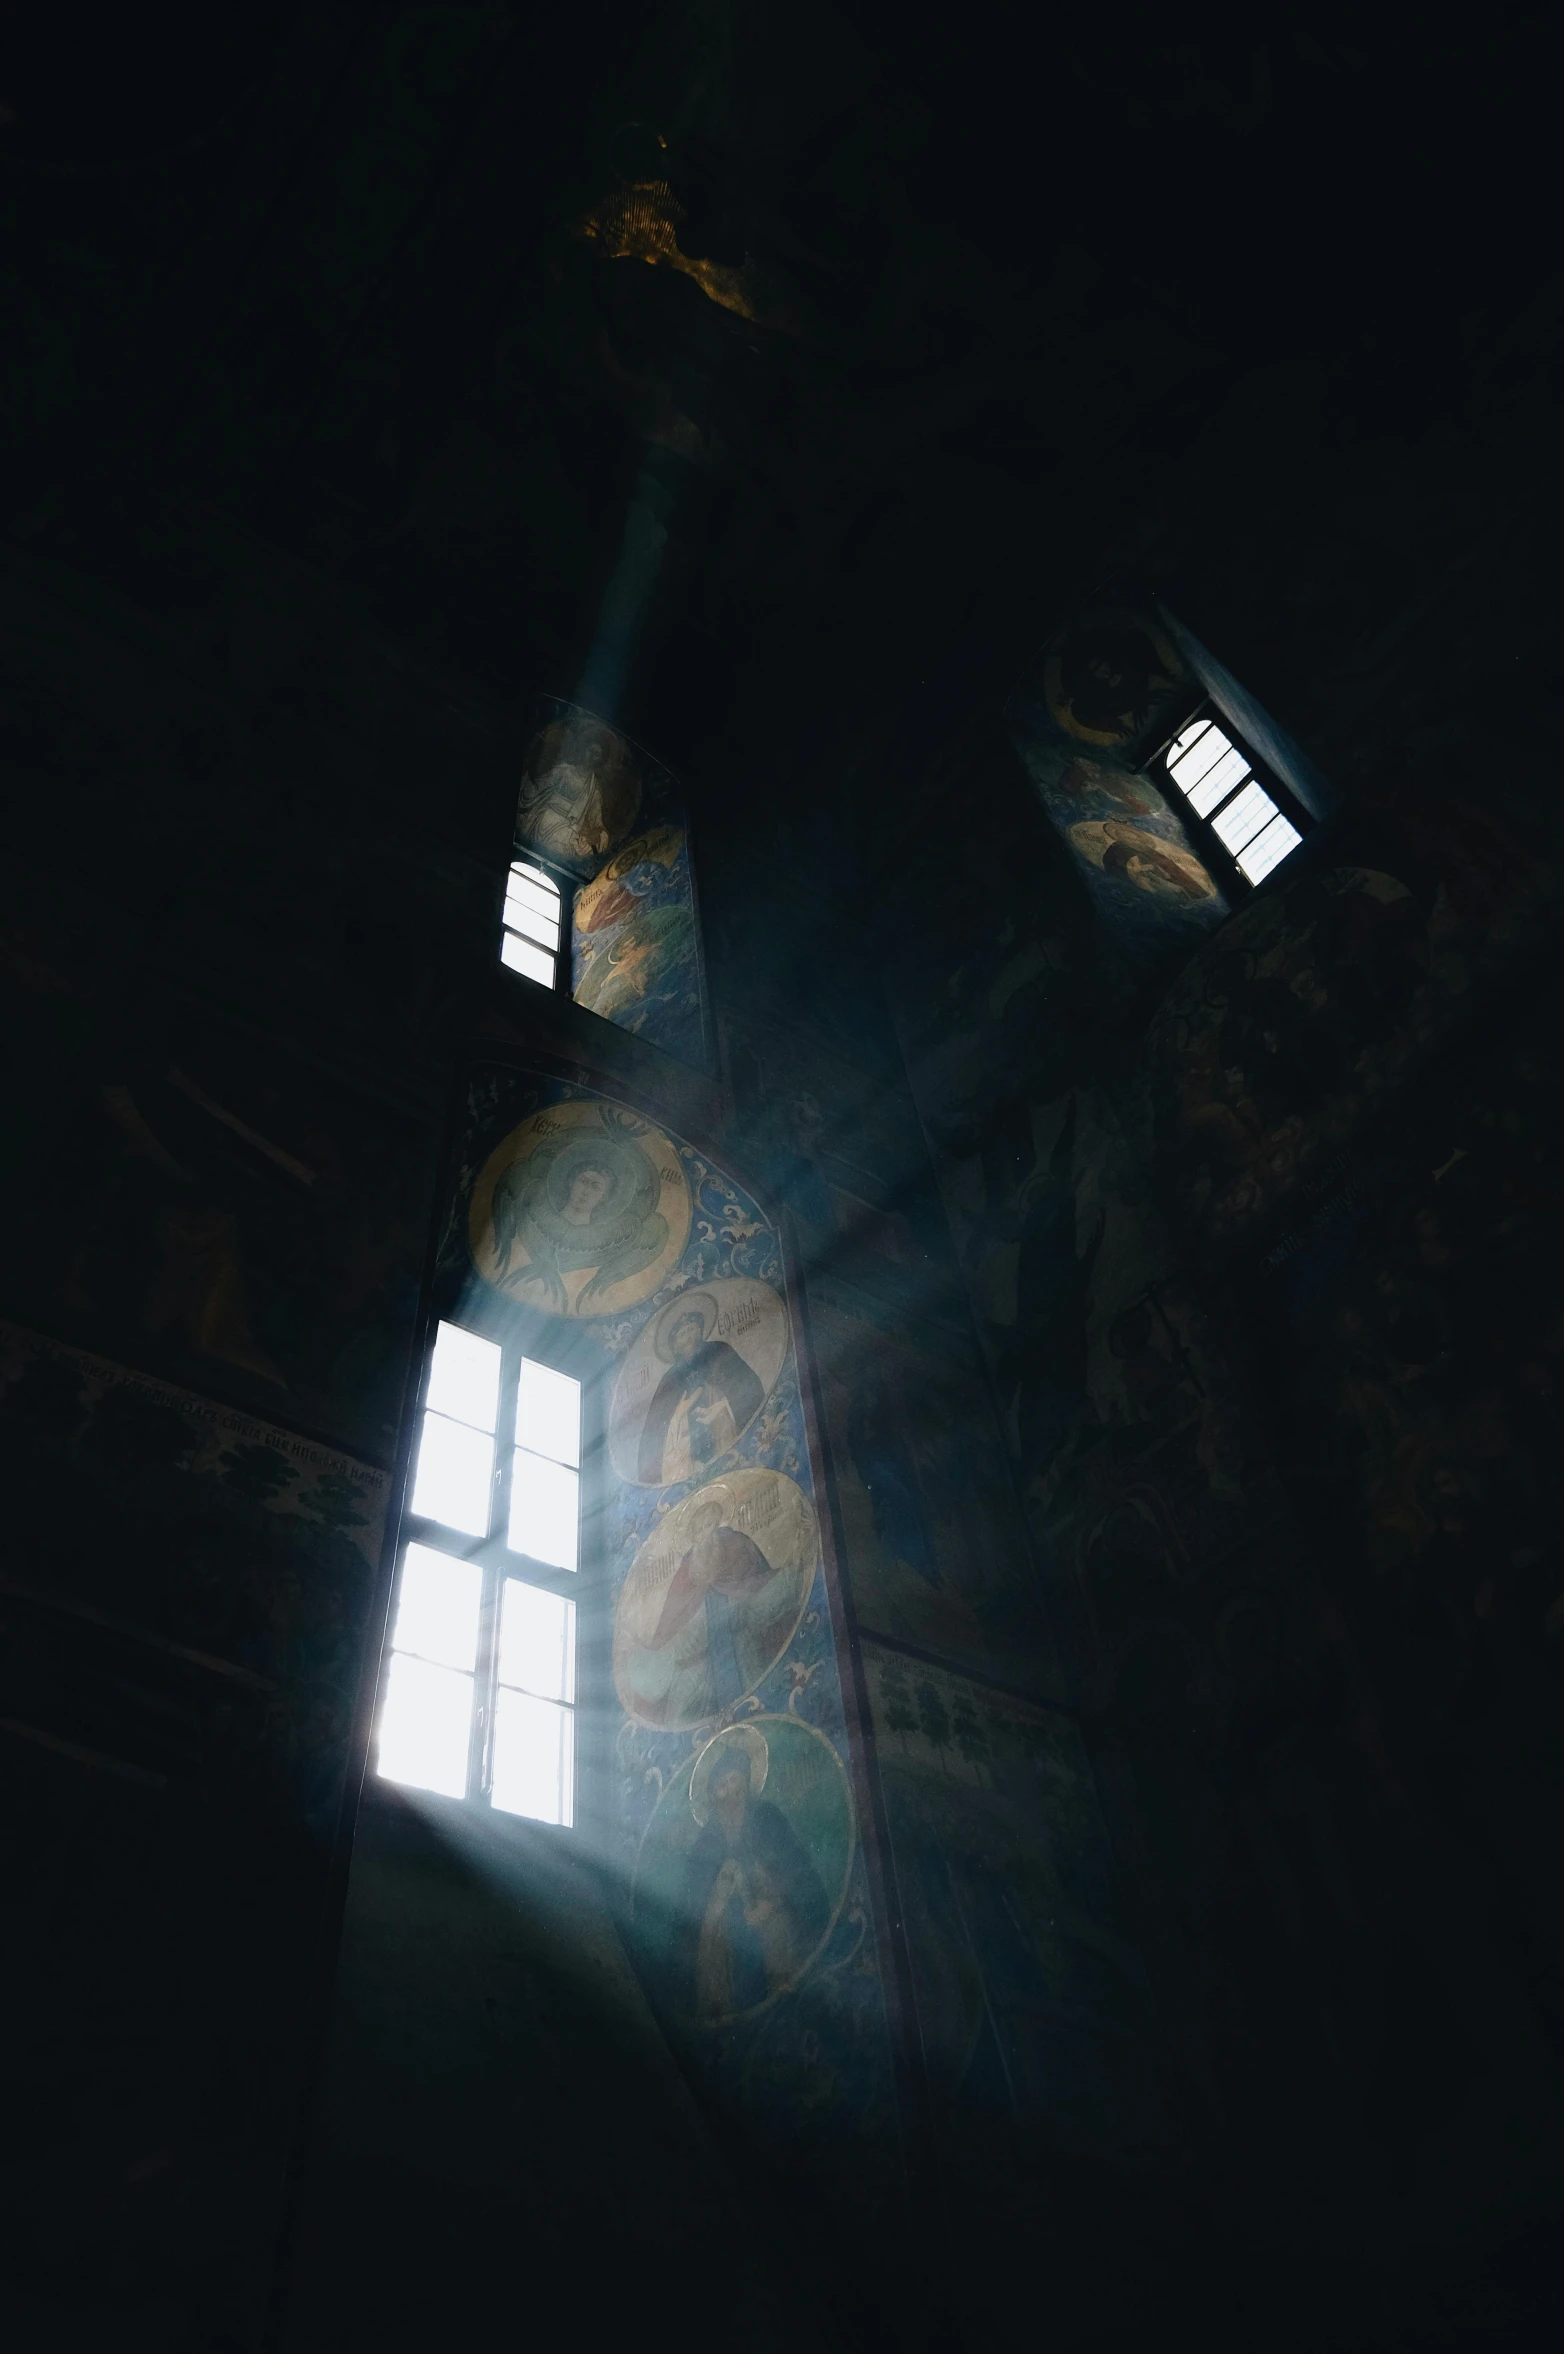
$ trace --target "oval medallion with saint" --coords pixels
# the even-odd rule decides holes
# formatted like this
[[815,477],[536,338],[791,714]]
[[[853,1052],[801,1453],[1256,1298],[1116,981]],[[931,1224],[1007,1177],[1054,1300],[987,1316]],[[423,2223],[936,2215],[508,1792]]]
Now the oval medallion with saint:
[[757,1687],[790,1644],[805,1608],[818,1561],[819,1531],[812,1503],[792,1480],[772,1470],[747,1469],[712,1480],[677,1504],[637,1552],[615,1608],[613,1676],[622,1706],[638,1722],[664,1730],[687,1729],[713,1718]]
[[474,1189],[469,1218],[470,1246],[480,1275],[508,1296],[561,1316],[594,1317],[617,1314],[640,1303],[662,1283],[686,1246],[691,1221],[690,1191],[676,1149],[665,1136],[626,1110],[594,1099],[552,1105],[521,1122],[490,1155]]
[[822,1732],[795,1716],[760,1715],[725,1728],[669,1780],[647,1827],[635,1869],[633,1901],[637,1937],[670,2006],[707,2027],[763,2008],[797,1984],[824,1947],[842,1910],[855,1843],[853,1809],[842,1762]]
[[682,1291],[648,1321],[628,1354],[615,1386],[609,1424],[609,1455],[618,1478],[637,1485],[670,1486],[699,1476],[739,1440],[769,1397],[783,1369],[787,1351],[787,1318],[781,1301],[769,1284],[731,1276]]

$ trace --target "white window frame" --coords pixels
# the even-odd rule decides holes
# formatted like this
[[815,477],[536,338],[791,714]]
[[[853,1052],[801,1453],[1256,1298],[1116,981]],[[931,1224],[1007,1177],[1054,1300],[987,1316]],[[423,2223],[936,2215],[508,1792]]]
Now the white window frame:
[[[395,1724],[401,1660],[449,1696],[462,1676],[471,1682],[464,1770],[459,1790],[446,1778],[437,1794],[515,1817],[571,1829],[578,1819],[578,1660],[588,1392],[577,1376],[516,1342],[502,1342],[465,1319],[439,1323],[425,1370],[375,1722],[374,1774],[380,1779],[415,1792],[438,1786],[381,1759],[382,1734]],[[512,1506],[518,1461],[572,1474],[576,1492],[574,1526],[554,1551],[574,1553],[574,1563],[543,1559],[512,1540]],[[431,1555],[450,1561],[457,1577],[476,1585],[476,1621],[471,1656],[431,1648],[408,1623],[412,1581]],[[539,1726],[545,1710],[561,1730],[559,1803],[552,1813],[513,1803],[505,1790],[506,1720]],[[504,1657],[507,1593],[513,1586],[563,1605],[558,1673],[538,1673],[542,1645],[534,1644],[530,1670],[519,1673]],[[562,1463],[559,1442],[518,1421],[518,1400],[529,1365],[576,1388],[576,1463]],[[438,1379],[437,1353],[446,1334],[495,1350],[497,1361],[492,1410],[484,1400],[455,1412]],[[470,1460],[460,1503],[473,1506],[446,1517],[435,1482],[425,1482],[425,1452],[432,1422],[459,1425],[458,1451]],[[488,1458],[479,1487],[477,1456],[486,1446]],[[540,1441],[533,1447],[518,1442],[524,1434]]]
[[1209,865],[1249,890],[1255,889],[1287,862],[1305,840],[1313,821],[1286,786],[1251,754],[1225,713],[1207,696],[1142,768],[1156,770],[1160,781],[1173,789],[1173,804],[1194,835]]
[[555,994],[570,991],[570,923],[572,899],[570,884],[533,853],[513,855],[507,871],[499,955],[501,964],[522,978]]

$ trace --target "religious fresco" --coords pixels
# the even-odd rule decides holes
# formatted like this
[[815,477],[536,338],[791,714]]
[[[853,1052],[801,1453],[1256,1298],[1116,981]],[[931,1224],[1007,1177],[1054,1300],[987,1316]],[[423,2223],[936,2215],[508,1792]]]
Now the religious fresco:
[[691,1492],[667,1514],[633,1561],[615,1609],[614,1679],[622,1707],[639,1722],[671,1729],[709,1722],[755,1689],[785,1650],[797,1626],[813,1582],[820,1542],[813,1509],[797,1484],[772,1470],[748,1470],[717,1478]]
[[[21,1559],[58,1606],[110,1614],[105,1629],[188,1662],[179,1716],[219,1741],[227,1772],[280,1780],[292,1789],[317,1834],[329,1830],[343,1782],[383,1528],[388,1478],[361,1462],[150,1376],[0,1320],[0,1390],[8,1498]],[[130,1686],[117,1701],[88,1677],[74,1692],[71,1708],[103,1705],[129,1720],[120,1737],[161,1746],[170,1728],[150,1695],[141,1721]],[[17,1690],[12,1703],[31,1722],[50,1694]],[[126,1462],[146,1463],[131,1504],[122,1480]]]
[[[714,2088],[739,2097],[755,2071],[796,2125],[806,2045],[841,2061],[808,2121],[815,2148],[844,2153],[867,2119],[889,2113],[889,2046],[865,1866],[847,1790],[848,1732],[808,1437],[775,1228],[750,1195],[702,1152],[581,1083],[491,1066],[474,1075],[458,1158],[457,1190],[439,1255],[442,1295],[489,1329],[511,1328],[546,1358],[565,1350],[607,1409],[589,1537],[599,1610],[613,1630],[612,1666],[583,1713],[612,1758],[609,1849],[634,1887],[637,1963],[666,2020]],[[578,1176],[602,1166],[603,1193],[576,1197],[583,1228],[606,1212],[633,1258],[657,1246],[633,1271],[558,1239]],[[656,1178],[655,1198],[625,1157],[633,1154]],[[554,1224],[541,1223],[535,1197],[541,1181]],[[663,1234],[628,1233],[631,1213]]]
[[1047,2145],[1080,2149],[1107,2146],[1123,2134],[1161,2138],[1161,2123],[1142,2044],[1146,1995],[1144,1970],[1128,1937],[1114,1926],[1114,1870],[1107,1830],[1080,1731],[1071,1717],[872,1643],[863,1654],[899,1903],[907,1932],[920,2041],[932,2092],[947,2130],[959,2112],[973,2113],[991,2133],[994,2110],[1007,2111]]
[[1054,722],[1072,738],[1101,747],[1118,747],[1136,739],[1160,711],[1167,709],[1185,683],[1185,669],[1167,632],[1147,615],[1120,606],[1103,605],[1084,608],[1050,642],[1039,663],[1043,699]]
[[45,944],[17,932],[3,942],[12,1136],[0,1175],[0,1287],[10,1307],[60,1335],[388,1459],[395,1437],[418,1302],[417,1268],[432,1186],[433,1137],[414,1120],[231,1024],[190,1006],[99,987]]
[[[1498,1040],[1446,1055],[1340,1156],[1304,1213],[1264,1256],[1252,1308],[1252,1349],[1287,1367],[1290,1438],[1336,1513],[1341,1597],[1392,1707],[1425,1751],[1455,1759],[1500,1736],[1528,1741],[1537,1762],[1557,1751],[1551,1732],[1564,1679],[1564,1585],[1555,1538],[1551,1479],[1564,1429],[1564,1291],[1551,1238],[1556,1156],[1548,1107],[1557,1019],[1557,991]],[[1469,1786],[1468,1829],[1487,1816],[1496,1793]]]
[[660,1488],[686,1480],[727,1452],[752,1423],[777,1383],[788,1354],[787,1317],[777,1293],[768,1285],[744,1278],[728,1278],[682,1293],[643,1328],[615,1383],[609,1428],[609,1451],[619,1479]]
[[537,1112],[497,1145],[478,1177],[469,1212],[474,1261],[485,1278],[510,1296],[555,1314],[606,1317],[634,1306],[658,1288],[683,1251],[691,1224],[691,1191],[678,1155],[664,1136],[633,1115],[601,1102],[575,1102]]
[[862,1626],[977,1664],[1002,1652],[1016,1681],[1055,1685],[1058,1666],[1037,1600],[1035,1575],[987,1385],[975,1355],[950,1334],[914,1336],[885,1322],[846,1287],[812,1275],[809,1285],[811,1333],[855,1613]]
[[796,1985],[831,1933],[845,1898],[854,1849],[853,1808],[840,1758],[818,1730],[793,1716],[750,1716],[713,1736],[662,1795],[642,1841],[635,1872],[634,1905],[653,1952],[658,1979],[677,2011],[714,2027],[774,2003]]
[[1156,743],[1159,725],[1189,692],[1185,671],[1167,633],[1147,616],[1116,606],[1099,606],[1078,614],[1050,643],[1011,696],[1004,715],[1011,740],[1051,821],[1068,847],[1097,914],[1132,969],[1168,962],[1227,917],[1228,901],[1194,849],[1174,807],[1155,781],[1132,765],[1132,759]]
[[550,699],[538,710],[539,723],[524,756],[516,813],[516,847],[534,850],[572,874],[588,879],[629,832],[642,808],[644,789],[641,758],[628,740],[603,721],[577,707]]
[[518,796],[514,835],[516,854],[536,853],[577,881],[571,923],[570,972],[574,1002],[696,1068],[710,1068],[709,1027],[689,839],[680,787],[669,771],[600,717],[556,697],[538,698]]
[[[0,1324],[0,1463],[11,1543],[1,1601],[0,1692],[11,1800],[4,1811],[8,1907],[29,1930],[7,1953],[8,1993],[25,2025],[25,2063],[7,2071],[11,2128],[41,2151],[66,2106],[72,2146],[115,2154],[114,2175],[156,2152],[110,2217],[135,2253],[117,2262],[165,2266],[169,2283],[196,2279],[201,2309],[177,2340],[249,2335],[253,2291],[271,2256],[334,1944],[334,1846],[345,1788],[362,1767],[356,1715],[370,1644],[388,1481],[374,1466],[190,1391],[6,1322]],[[60,2197],[58,2159],[46,2171],[44,2215]]]
[[1125,766],[1108,750],[1092,758],[1059,731],[1044,707],[1021,691],[1012,701],[1009,714],[1014,743],[1050,818],[1068,844],[1094,904],[1122,952],[1136,965],[1157,961],[1224,921],[1229,903],[1193,849],[1171,803],[1152,779]]
[[1159,1009],[1147,1042],[1161,1132],[1181,1158],[1188,1210],[1212,1237],[1237,1236],[1274,1208],[1311,1169],[1328,1160],[1389,1086],[1404,1078],[1445,1018],[1441,1006],[1453,977],[1434,954],[1426,911],[1402,882],[1373,868],[1343,867],[1304,877],[1248,906],[1177,980]]
[[572,917],[572,977],[575,1002],[686,1061],[703,1068],[707,1059],[704,1004],[687,836],[682,827],[666,825],[625,845],[575,898]]

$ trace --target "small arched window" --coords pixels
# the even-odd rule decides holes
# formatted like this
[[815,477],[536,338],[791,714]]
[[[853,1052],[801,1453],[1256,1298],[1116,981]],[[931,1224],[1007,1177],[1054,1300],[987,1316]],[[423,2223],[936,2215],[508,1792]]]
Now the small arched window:
[[1255,761],[1207,711],[1192,718],[1167,745],[1163,757],[1167,774],[1195,818],[1203,822],[1237,870],[1252,885],[1258,885],[1303,839],[1301,828],[1279,802],[1275,779],[1262,782]]
[[515,860],[509,868],[504,909],[501,960],[504,965],[552,991],[558,984],[564,903],[560,886],[544,868],[530,861]]

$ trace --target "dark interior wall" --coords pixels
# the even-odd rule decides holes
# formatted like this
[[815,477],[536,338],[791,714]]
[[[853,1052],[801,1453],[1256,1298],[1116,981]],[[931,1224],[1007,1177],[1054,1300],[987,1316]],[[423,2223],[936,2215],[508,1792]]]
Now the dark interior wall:
[[[1332,2247],[1321,2294],[1377,2300],[1431,2336],[1457,2311],[1524,2344],[1549,2310],[1538,2257],[1560,2185],[1557,1878],[1523,1829],[1557,1775],[1558,1602],[1546,1503],[1557,1325],[1540,1169],[1558,828],[1543,768],[1500,747],[1545,734],[1551,588],[1522,485],[1542,478],[1545,428],[1527,438],[1510,393],[1473,394],[1461,420],[1373,445],[1301,427],[1295,380],[1255,384],[1247,445],[1253,500],[1296,500],[1282,552],[1247,547],[1243,605],[1206,590],[1342,799],[1336,818],[1207,940],[1150,935],[1133,910],[1092,899],[1068,834],[1082,801],[1019,760],[996,711],[965,723],[923,795],[930,845],[907,860],[920,912],[891,988],[1060,1633],[1141,1915],[1181,2127],[1253,2245]],[[1195,563],[1197,487],[1172,480],[1167,506],[1189,499],[1185,529],[1145,534],[1150,577],[1237,572],[1238,534],[1209,513]],[[1353,642],[1365,539],[1424,554],[1369,643]],[[1496,617],[1468,541],[1427,542],[1430,509],[1464,502],[1510,553]],[[1301,605],[1330,618],[1335,650],[1292,638]],[[1234,2178],[1235,2147],[1267,2187]]]
[[[365,1483],[390,1476],[453,1082],[475,1040],[553,1058],[713,1142],[797,1234],[847,1620],[842,1660],[880,1763],[874,1804],[916,2180],[914,2263],[879,2208],[833,2307],[849,2333],[991,2333],[1018,2310],[1086,2340],[1194,2319],[1208,2335],[1377,2345],[1540,2330],[1537,2250],[1557,2195],[1556,1641],[1546,1476],[1555,1425],[1549,1125],[1558,303],[1546,242],[1543,13],[1497,9],[1469,42],[1421,41],[1316,11],[1305,27],[1126,13],[1046,27],[1024,73],[1013,25],[777,10],[243,10],[164,50],[71,39],[24,48],[4,125],[15,334],[5,380],[7,959],[16,992],[3,1301],[24,1340],[11,1748],[41,1957],[26,1998],[49,2024],[22,2091],[59,2137],[18,2215],[23,2312],[39,2337],[252,2343],[325,1958],[313,1940],[339,1886],[289,1775],[347,1775],[384,1594],[346,1576]],[[1200,953],[1126,964],[1017,768],[997,715],[1027,660],[1083,599],[1157,591],[1314,756],[1345,804],[1324,868],[1233,919]],[[539,1017],[483,986],[532,684],[598,701],[687,784],[722,1069],[708,1079],[587,1015]],[[369,2087],[402,2048],[370,1930],[398,1908],[486,1957],[435,2020],[433,1937],[406,1958],[429,2045],[405,2078],[412,2116],[437,2071],[520,2084],[562,2042],[619,2126],[590,2006],[498,1991],[578,1894],[520,1907],[502,1870],[437,1868],[417,1825],[373,1828],[345,1968],[360,2073],[336,2076],[299,2257],[335,2311],[418,2199],[508,2230],[525,2173],[452,2103],[413,2163]],[[684,260],[609,251],[649,165],[629,125],[663,125]],[[659,2109],[671,2080],[647,2015],[603,1996],[609,2046]],[[105,1450],[89,1374],[60,1347],[107,1361],[133,1411]],[[802,2242],[752,2248],[755,2312]],[[334,1458],[320,1511],[292,1449]],[[680,2154],[727,2149],[678,2109]]]

